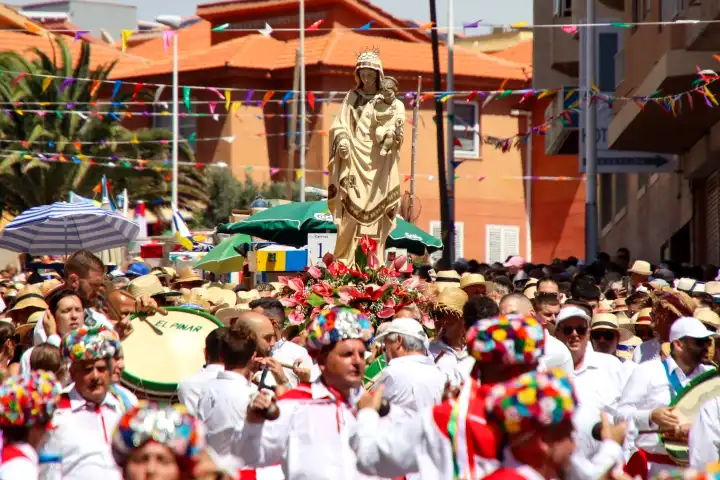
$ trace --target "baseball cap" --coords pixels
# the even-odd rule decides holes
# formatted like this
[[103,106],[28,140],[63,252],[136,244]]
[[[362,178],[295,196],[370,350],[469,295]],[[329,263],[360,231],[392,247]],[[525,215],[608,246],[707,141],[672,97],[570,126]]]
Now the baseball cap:
[[426,343],[426,347],[429,341],[427,335],[424,331],[422,325],[417,320],[410,318],[398,318],[391,321],[388,327],[383,332],[376,336],[376,340],[382,339],[391,334],[398,334],[408,336],[422,341]]
[[585,320],[590,325],[591,319],[587,313],[582,309],[578,307],[574,306],[567,306],[569,307],[562,308],[556,318],[556,326],[562,322],[571,318],[581,318]]
[[669,340],[670,342],[687,337],[699,339],[717,336],[717,333],[707,329],[699,319],[692,317],[681,317],[672,324],[670,331]]
[[526,262],[525,261],[522,257],[518,256],[512,256],[508,261],[504,263],[504,267],[522,267],[524,266]]
[[126,268],[125,277],[133,278],[146,275],[150,273],[150,268],[146,265],[142,263],[133,263]]

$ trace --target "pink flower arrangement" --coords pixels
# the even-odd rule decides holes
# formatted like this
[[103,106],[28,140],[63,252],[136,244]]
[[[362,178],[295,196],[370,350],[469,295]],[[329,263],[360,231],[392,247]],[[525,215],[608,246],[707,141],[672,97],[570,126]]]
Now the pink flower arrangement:
[[323,309],[333,306],[347,306],[358,309],[365,313],[375,325],[393,318],[396,312],[409,305],[416,304],[422,311],[426,302],[419,290],[420,283],[415,277],[401,281],[398,269],[405,265],[406,258],[397,259],[390,267],[382,265],[376,254],[377,243],[366,236],[359,242],[355,258],[355,265],[351,268],[338,261],[331,255],[324,255],[322,266],[311,266],[301,275],[294,277],[280,277],[279,281],[285,286],[279,294],[280,300],[286,308],[290,325],[305,325]]

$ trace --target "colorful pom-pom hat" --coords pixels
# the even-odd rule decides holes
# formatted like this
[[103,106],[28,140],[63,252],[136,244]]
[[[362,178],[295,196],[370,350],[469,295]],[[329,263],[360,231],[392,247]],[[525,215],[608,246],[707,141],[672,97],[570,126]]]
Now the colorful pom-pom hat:
[[311,323],[307,330],[307,346],[308,350],[316,352],[341,340],[359,339],[367,343],[373,338],[373,328],[369,318],[359,310],[345,307],[333,307],[321,311]]
[[127,412],[121,417],[112,439],[112,451],[117,464],[123,466],[134,449],[139,448],[151,441],[168,447],[179,461],[188,460],[206,448],[205,429],[201,421],[190,415],[183,405],[159,406],[158,404],[141,401],[138,405]]
[[470,355],[478,362],[485,363],[508,365],[536,363],[543,354],[545,343],[545,333],[543,327],[534,316],[506,315],[477,321],[467,332],[466,341]]
[[113,358],[120,350],[120,340],[118,334],[113,330],[101,326],[92,328],[84,327],[79,328],[70,332],[63,338],[62,347],[63,357],[70,362],[74,362],[88,360],[97,360],[105,358]]
[[37,371],[27,376],[13,376],[4,381],[0,386],[0,427],[30,427],[37,424],[43,425],[49,422],[59,403],[62,389],[53,372]]
[[509,382],[498,384],[492,387],[486,397],[486,407],[489,414],[488,420],[493,421],[509,435],[532,432],[570,420],[578,404],[569,380],[563,370],[555,369],[547,372],[530,372],[519,376]]

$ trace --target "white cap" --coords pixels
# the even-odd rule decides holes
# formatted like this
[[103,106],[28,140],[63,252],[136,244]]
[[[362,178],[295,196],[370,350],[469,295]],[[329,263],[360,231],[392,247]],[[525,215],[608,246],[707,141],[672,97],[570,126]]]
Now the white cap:
[[670,331],[669,340],[670,342],[687,337],[700,339],[718,335],[714,332],[707,329],[701,321],[693,317],[681,317],[672,324]]
[[408,336],[422,341],[427,344],[429,340],[426,333],[424,331],[422,325],[417,320],[410,318],[398,318],[391,321],[388,327],[383,332],[376,336],[376,340],[380,340],[390,334],[398,334]]
[[591,319],[589,315],[582,308],[575,306],[570,306],[562,308],[557,316],[555,322],[557,326],[563,321],[567,320],[571,318],[581,318],[585,320],[589,324],[591,323]]

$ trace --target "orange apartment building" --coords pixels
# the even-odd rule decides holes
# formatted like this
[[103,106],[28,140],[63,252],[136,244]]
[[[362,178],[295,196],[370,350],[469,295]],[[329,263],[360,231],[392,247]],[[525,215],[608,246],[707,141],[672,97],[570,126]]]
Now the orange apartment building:
[[[456,186],[457,256],[485,261],[503,260],[508,255],[519,254],[536,262],[548,262],[555,257],[582,254],[583,183],[522,180],[523,175],[548,176],[575,176],[576,156],[547,156],[544,146],[547,137],[536,135],[519,149],[504,153],[480,140],[484,136],[508,138],[543,122],[548,100],[529,100],[518,106],[519,97],[506,97],[483,106],[480,95],[468,103],[463,95],[456,99],[456,115],[463,120],[454,129],[461,146],[456,149],[456,158],[467,160],[458,168]],[[214,27],[228,23],[231,29],[262,29],[266,22],[278,28],[297,28],[298,0],[254,0],[200,5],[197,10],[198,22],[179,30],[180,85],[254,90],[251,104],[245,104],[246,92],[234,92],[232,100],[244,103],[228,115],[223,100],[217,104],[218,117],[182,117],[181,132],[187,139],[194,132],[199,139],[235,135],[235,142],[211,141],[195,143],[197,161],[206,164],[226,162],[229,173],[241,179],[250,174],[258,182],[294,180],[298,158],[289,159],[290,135],[298,129],[286,118],[292,100],[282,107],[279,92],[262,110],[256,103],[267,90],[292,90],[298,43],[296,32],[276,32],[269,38],[254,32],[212,32]],[[432,57],[428,33],[403,29],[407,24],[364,0],[306,0],[306,23],[324,19],[321,32],[307,32],[305,52],[307,87],[317,98],[315,109],[308,109],[307,185],[325,185],[329,149],[327,131],[344,95],[353,85],[352,73],[357,53],[368,47],[379,47],[386,74],[399,78],[402,92],[415,90],[420,75],[424,92],[432,89]],[[514,46],[490,54],[475,50],[472,45],[455,47],[455,89],[461,91],[529,88],[532,76],[533,42],[520,36]],[[162,30],[134,34],[126,52],[89,36],[82,37],[93,44],[92,64],[98,65],[119,59],[113,79],[170,85],[173,59],[163,46]],[[433,99],[422,102],[419,119],[416,193],[420,210],[416,225],[435,234],[439,229],[439,203]],[[29,32],[18,32],[16,19],[5,26],[16,31],[4,32],[0,21],[0,45],[20,52],[36,47],[49,52],[51,36],[36,24]],[[155,126],[169,128],[169,115],[146,120],[135,116],[130,126],[140,127]],[[401,155],[401,174],[410,173],[411,136],[408,130]],[[218,101],[213,92],[193,90],[192,101]],[[371,21],[384,30],[350,31]],[[444,85],[447,57],[441,45],[441,67]],[[69,42],[74,56],[79,51],[79,42]],[[207,104],[192,105],[195,112],[205,111]],[[171,93],[168,87],[160,100],[169,102]],[[62,27],[72,32],[74,26],[66,21]],[[281,169],[271,177],[270,169]]]
[[[614,150],[650,152],[676,156],[678,170],[668,173],[644,174],[613,173],[600,175],[598,193],[600,249],[613,255],[620,246],[629,248],[633,257],[655,262],[666,260],[720,264],[720,175],[715,157],[720,149],[718,124],[720,110],[707,108],[702,96],[694,94],[694,109],[685,100],[682,113],[675,117],[654,104],[641,109],[632,101],[616,101],[607,134],[609,146]],[[618,30],[618,50],[614,58],[615,92],[617,96],[647,96],[657,91],[672,95],[688,90],[697,76],[697,69],[716,69],[713,55],[720,46],[719,27],[714,24],[681,24],[674,25],[641,25]],[[720,4],[715,2],[644,0],[597,0],[596,9],[598,21],[647,22],[682,20],[720,20]],[[558,28],[535,30],[534,88],[578,85],[579,45],[577,35],[569,35]],[[539,0],[534,3],[534,23],[539,24],[584,23],[586,0],[555,0],[552,4]],[[577,128],[554,125],[546,136],[554,153],[577,153]],[[556,99],[553,112],[562,111],[563,103]],[[710,89],[716,93],[716,86],[711,84]]]

